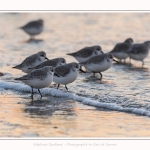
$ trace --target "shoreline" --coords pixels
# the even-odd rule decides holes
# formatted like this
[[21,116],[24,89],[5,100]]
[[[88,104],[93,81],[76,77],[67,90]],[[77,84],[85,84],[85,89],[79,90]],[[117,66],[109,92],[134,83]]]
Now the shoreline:
[[[123,107],[122,105],[118,105],[114,103],[110,103],[104,102],[103,101],[94,99],[90,97],[86,97],[86,95],[82,95],[77,93],[77,94],[71,91],[64,91],[60,89],[58,91],[56,88],[52,88],[52,86],[50,87],[41,89],[41,91],[42,95],[47,96],[49,96],[46,98],[53,97],[60,97],[63,99],[73,99],[73,100],[81,103],[85,105],[90,106],[97,108],[102,108],[107,110],[107,109],[111,111],[115,111],[128,113],[137,115],[150,117],[150,111],[146,109],[141,108],[127,107]],[[15,94],[17,93],[18,94],[22,93],[23,94],[28,93],[28,95],[31,91],[31,88],[27,85],[19,82],[7,81],[0,81],[0,88],[3,90],[7,89],[8,90],[9,90]],[[38,92],[35,88],[34,91],[34,93],[38,94]]]
[[[60,98],[51,97],[49,100],[44,97],[43,101],[35,100],[34,106],[31,106],[30,100],[27,95],[23,95],[19,97],[18,95],[8,94],[10,95],[0,95],[1,110],[2,112],[0,118],[1,118],[0,123],[0,128],[9,129],[14,129],[8,132],[11,133],[7,137],[47,137],[51,138],[64,137],[71,137],[69,138],[77,137],[81,138],[82,137],[88,138],[92,137],[103,138],[124,138],[128,137],[132,138],[143,137],[149,137],[150,133],[149,129],[150,121],[149,117],[139,116],[132,114],[120,112],[115,111],[105,110],[82,104],[73,100]],[[4,133],[7,131],[1,132],[0,137],[5,137]],[[21,122],[23,118],[24,122]],[[5,118],[3,117],[5,114]]]

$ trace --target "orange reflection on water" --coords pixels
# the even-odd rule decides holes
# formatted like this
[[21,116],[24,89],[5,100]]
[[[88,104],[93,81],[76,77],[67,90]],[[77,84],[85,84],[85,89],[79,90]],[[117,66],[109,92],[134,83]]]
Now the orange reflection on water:
[[[46,137],[150,137],[150,121],[148,117],[138,116],[124,113],[120,112],[120,113],[113,111],[98,111],[94,108],[85,106],[77,102],[70,100],[64,103],[69,103],[73,106],[70,108],[65,108],[61,110],[55,108],[51,108],[51,110],[46,109],[40,110],[42,104],[35,105],[37,108],[35,112],[34,109],[27,109],[25,103],[17,104],[21,99],[14,96],[2,96],[1,94],[0,99],[1,110],[0,115],[0,128],[7,129],[12,129],[11,134],[6,137],[17,137],[24,136],[31,137],[35,136]],[[24,101],[30,105],[30,99]],[[1,137],[4,137],[4,132],[1,131]]]

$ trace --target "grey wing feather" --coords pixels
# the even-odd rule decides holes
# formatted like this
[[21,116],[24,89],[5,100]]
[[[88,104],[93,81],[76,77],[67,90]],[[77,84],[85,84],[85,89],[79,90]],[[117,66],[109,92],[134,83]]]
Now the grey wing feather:
[[130,46],[129,44],[125,43],[120,43],[116,44],[116,45],[112,51],[109,53],[118,52],[127,52],[129,50]]
[[93,51],[90,47],[86,47],[81,50],[79,51],[81,52],[76,53],[76,56],[81,57],[87,57],[91,55],[92,55]]
[[69,55],[77,57],[86,57],[90,56],[93,52],[94,51],[90,48],[92,47],[86,47],[74,53],[67,54]]
[[70,72],[70,68],[66,66],[60,66],[55,69],[55,73],[59,75],[60,76],[64,77],[66,75]]
[[32,21],[28,23],[22,27],[21,26],[22,29],[35,27],[38,28],[41,26],[41,23],[37,21]]
[[58,62],[60,59],[61,58],[55,58],[51,60],[54,61]]
[[89,60],[89,63],[95,63],[93,64],[101,63],[106,57],[106,55],[104,54],[100,54],[102,55],[98,55],[93,57]]
[[88,64],[92,64],[90,63],[96,64],[100,63],[106,58],[106,54],[99,54],[101,55],[94,56],[88,60],[82,63],[80,63],[81,65]]
[[135,53],[136,54],[141,53],[141,54],[147,51],[148,50],[147,46],[146,46],[142,44],[134,44],[129,51],[129,53]]
[[38,69],[43,67],[48,66],[56,67],[57,66],[57,62],[55,61],[49,60],[47,61],[46,61],[42,63],[41,64],[36,66],[37,67],[29,68],[32,69]]
[[46,73],[44,70],[35,70],[30,73],[22,77],[15,79],[18,80],[26,80],[39,79],[41,80],[45,78],[47,74]]
[[34,63],[37,58],[37,54],[34,54],[34,55],[27,57],[20,65],[22,68],[25,64],[25,66],[30,66]]

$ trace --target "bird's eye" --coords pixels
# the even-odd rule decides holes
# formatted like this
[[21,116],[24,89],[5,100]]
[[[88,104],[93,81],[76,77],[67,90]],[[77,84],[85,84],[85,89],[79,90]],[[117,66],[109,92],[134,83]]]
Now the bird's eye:
[[54,70],[55,69],[51,68],[51,72],[54,72]]
[[100,50],[99,46],[98,48],[97,46],[96,50]]
[[44,57],[44,55],[40,55],[43,57]]

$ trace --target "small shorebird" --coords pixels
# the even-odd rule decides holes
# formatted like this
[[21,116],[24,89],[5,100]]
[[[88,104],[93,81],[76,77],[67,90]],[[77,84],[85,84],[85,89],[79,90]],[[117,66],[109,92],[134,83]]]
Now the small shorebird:
[[55,72],[54,68],[50,66],[48,66],[35,70],[24,76],[23,77],[17,78],[14,80],[19,80],[30,86],[32,90],[32,92],[31,97],[33,102],[33,97],[34,93],[33,92],[33,88],[38,89],[38,91],[41,96],[42,99],[42,93],[41,95],[40,89],[47,87],[51,84],[53,80],[53,76],[54,74],[58,76],[58,75],[53,72]]
[[60,84],[62,84],[66,86],[64,87],[68,90],[67,86],[66,85],[73,82],[77,79],[79,71],[79,70],[82,71],[80,68],[79,64],[74,62],[71,63],[57,67],[56,69],[55,67],[55,73],[59,76],[54,76],[53,83],[54,81],[57,85],[58,84],[57,90],[59,88]]
[[139,44],[135,44],[130,48],[128,52],[127,52],[131,60],[132,59],[139,61],[142,61],[142,68],[144,64],[144,59],[148,56],[150,47],[150,41],[146,41],[146,42]]
[[39,52],[28,57],[20,64],[14,67],[13,68],[21,70],[26,73],[28,73],[32,71],[32,70],[28,68],[30,68],[34,67],[40,64],[45,61],[45,59],[49,60],[48,59],[46,56],[46,53],[42,51],[40,52]]
[[108,70],[112,65],[113,59],[113,55],[109,53],[105,53],[107,54],[102,54],[95,56],[84,62],[80,63],[81,65],[85,67],[85,68],[91,72],[93,72],[95,76],[95,72],[96,73],[99,73],[101,77],[100,79],[102,79],[102,75],[101,72]]
[[63,58],[56,58],[54,59],[48,60],[32,68],[27,68],[31,70],[32,70],[41,68],[47,66],[51,66],[55,68],[62,65],[66,64],[66,60]]
[[44,24],[42,19],[38,19],[40,20],[32,21],[21,27],[19,28],[21,29],[26,32],[26,33],[30,35],[30,40],[33,40],[35,35],[36,35],[40,34],[43,30],[44,28]]
[[67,55],[70,55],[74,57],[79,63],[84,62],[91,58],[92,57],[103,53],[102,50],[103,49],[99,46],[93,46],[89,47],[86,47],[76,52],[72,53],[68,53]]
[[112,51],[108,53],[114,54],[113,55],[113,56],[120,60],[120,63],[123,58],[125,63],[125,59],[128,57],[129,57],[127,52],[131,47],[133,43],[133,39],[129,38],[127,39],[122,43],[120,43],[116,44]]

